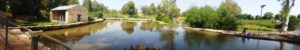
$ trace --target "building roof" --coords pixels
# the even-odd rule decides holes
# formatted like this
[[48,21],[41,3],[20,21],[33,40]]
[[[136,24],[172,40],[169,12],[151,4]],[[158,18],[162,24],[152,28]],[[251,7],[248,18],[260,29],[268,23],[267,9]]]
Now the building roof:
[[52,10],[67,10],[73,7],[78,6],[80,5],[68,5],[66,6],[61,6],[51,9]]

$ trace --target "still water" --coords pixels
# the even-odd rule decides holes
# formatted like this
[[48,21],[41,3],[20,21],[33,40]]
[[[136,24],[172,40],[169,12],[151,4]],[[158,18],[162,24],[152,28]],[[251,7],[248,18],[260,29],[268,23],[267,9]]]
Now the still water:
[[[42,32],[44,34],[46,34],[59,40],[63,42],[75,50],[115,50],[136,49],[140,47],[141,48],[155,49],[166,50],[300,50],[300,45],[282,42],[253,39],[251,39],[238,37],[225,35],[220,35],[216,33],[210,32],[191,30],[183,29],[185,28],[181,25],[168,25],[160,24],[156,22],[146,21],[117,21],[109,20],[101,22],[100,22],[83,26],[72,28],[58,30]],[[46,41],[48,40],[40,40],[40,42],[52,48],[60,48],[53,44]]]

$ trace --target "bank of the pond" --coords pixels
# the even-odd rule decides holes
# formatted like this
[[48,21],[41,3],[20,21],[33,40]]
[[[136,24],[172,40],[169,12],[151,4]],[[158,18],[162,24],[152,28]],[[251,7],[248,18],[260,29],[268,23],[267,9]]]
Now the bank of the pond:
[[103,18],[106,20],[126,20],[139,21],[150,21],[157,22],[161,24],[167,24],[167,23],[160,21],[158,21],[154,19],[146,19],[142,18],[144,19],[131,18]]
[[219,30],[211,29],[199,28],[185,27],[187,29],[193,30],[206,31],[215,32],[225,35],[230,35],[242,37],[249,38],[260,39],[269,40],[278,41],[293,42],[300,42],[300,36],[298,36],[294,34],[293,34],[290,32],[285,33],[273,32],[262,32],[258,33],[254,32],[250,32],[244,33],[236,31],[231,31]]
[[[68,28],[75,27],[79,26],[93,23],[103,21],[106,19],[95,19],[97,20],[86,22],[80,22],[68,24],[57,25],[53,25],[41,26],[22,26],[28,28],[34,31],[45,31],[52,30],[63,29]],[[11,29],[20,29],[20,27],[8,27]]]

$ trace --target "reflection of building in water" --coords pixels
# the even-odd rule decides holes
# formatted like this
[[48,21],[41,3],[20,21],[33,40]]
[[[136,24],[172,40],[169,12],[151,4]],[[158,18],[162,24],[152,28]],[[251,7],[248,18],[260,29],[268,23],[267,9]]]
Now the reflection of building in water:
[[[81,26],[72,28],[57,30],[51,31],[42,32],[40,33],[45,34],[59,40],[60,41],[66,43],[70,43],[71,45],[75,43],[74,42],[81,40],[83,37],[89,35],[89,34],[97,31],[97,30],[105,28],[107,24],[107,22],[97,22],[99,23],[90,24],[85,26]],[[47,43],[46,47],[47,46],[49,46],[55,49],[56,48],[60,46],[56,43],[49,41],[45,38],[42,38],[42,36],[39,40],[39,42],[43,43]]]
[[128,33],[128,34],[132,34],[134,31],[134,27],[136,26],[136,22],[122,22],[121,25],[122,29]]

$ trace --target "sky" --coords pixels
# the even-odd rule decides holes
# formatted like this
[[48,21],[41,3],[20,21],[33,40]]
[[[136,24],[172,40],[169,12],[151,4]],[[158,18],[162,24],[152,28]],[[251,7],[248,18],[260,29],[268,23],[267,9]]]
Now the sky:
[[[263,10],[264,14],[266,12],[271,12],[275,14],[278,14],[282,7],[281,4],[281,2],[279,2],[276,0],[234,0],[241,8],[242,9],[242,13],[250,14],[255,15],[260,15],[260,11],[261,11],[260,5],[267,5]],[[222,2],[226,0],[177,0],[176,3],[179,9],[180,7],[181,11],[182,12],[183,12],[187,10],[192,6],[195,6],[202,7],[206,5],[208,5],[214,7],[216,10]],[[113,9],[120,10],[124,4],[131,0],[95,0],[98,2],[103,4],[109,8],[109,9]],[[137,11],[140,11],[141,7],[147,5],[151,5],[149,4],[154,3],[156,5],[160,4],[161,0],[132,0],[135,4],[136,8],[140,10]],[[292,9],[291,11],[291,15],[295,15],[300,14],[300,0],[296,0],[295,5]],[[79,0],[80,4],[84,3],[83,2],[83,0]]]

